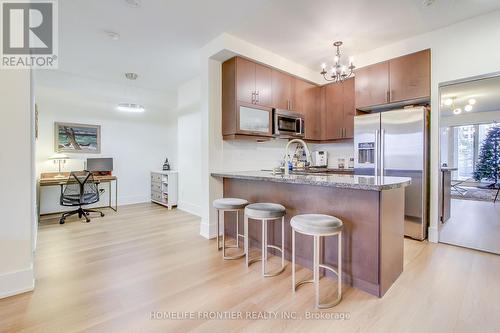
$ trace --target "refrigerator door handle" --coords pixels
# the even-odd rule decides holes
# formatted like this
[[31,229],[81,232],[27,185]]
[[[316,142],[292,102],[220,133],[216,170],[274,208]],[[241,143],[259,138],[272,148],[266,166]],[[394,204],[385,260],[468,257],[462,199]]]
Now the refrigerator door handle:
[[375,141],[374,164],[374,173],[375,177],[378,177],[379,175],[379,167],[378,169],[379,163],[379,130],[375,130]]
[[384,176],[385,172],[385,165],[384,167],[385,161],[385,129],[382,129],[380,135],[380,173],[382,177]]

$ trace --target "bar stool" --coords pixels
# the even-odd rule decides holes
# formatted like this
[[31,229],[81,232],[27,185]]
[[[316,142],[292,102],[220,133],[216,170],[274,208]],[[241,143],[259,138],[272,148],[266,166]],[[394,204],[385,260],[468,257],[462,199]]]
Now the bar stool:
[[[245,253],[235,256],[226,256],[225,252],[227,248],[239,248],[239,237],[244,237],[244,235],[239,234],[239,212],[244,209],[248,202],[247,200],[236,198],[220,198],[213,201],[213,206],[217,211],[217,249],[220,250],[222,249],[222,253],[223,259],[228,260],[232,260],[242,258],[245,254]],[[225,241],[225,233],[224,218],[222,224],[222,247],[219,240],[220,228],[220,212],[236,212],[236,245],[226,246]]]
[[[315,308],[322,309],[330,308],[340,303],[342,296],[342,266],[341,245],[343,222],[339,219],[332,216],[320,214],[304,214],[295,216],[291,219],[292,235],[292,281],[293,293],[300,286],[307,283],[314,283],[315,289]],[[296,283],[295,280],[295,232],[307,235],[313,236],[314,241],[313,262],[313,280],[303,280]],[[337,276],[338,284],[337,289],[338,293],[336,301],[326,304],[319,304],[319,268],[323,268],[332,272]],[[338,259],[337,257],[338,266],[336,270],[329,266],[320,263],[320,248],[322,237],[331,236],[338,235]]]
[[[278,275],[283,272],[285,268],[284,255],[284,217],[286,213],[285,207],[279,204],[271,203],[254,203],[245,207],[244,214],[244,235],[246,262],[247,267],[251,264],[257,261],[262,261],[262,275],[265,277],[269,277]],[[261,241],[262,245],[261,250],[261,257],[250,259],[249,256],[249,246],[248,223],[248,219],[260,220],[262,224],[262,237]],[[275,221],[281,218],[281,247],[273,245],[268,245],[268,225],[268,221]],[[274,272],[267,272],[266,269],[267,256],[268,248],[272,248],[281,252],[281,268]]]

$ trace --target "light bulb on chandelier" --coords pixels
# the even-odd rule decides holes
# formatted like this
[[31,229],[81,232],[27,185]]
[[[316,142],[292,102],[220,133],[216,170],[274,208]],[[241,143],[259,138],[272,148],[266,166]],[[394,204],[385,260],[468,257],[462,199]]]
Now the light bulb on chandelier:
[[347,66],[341,64],[341,55],[340,48],[344,42],[340,41],[337,41],[333,44],[336,49],[336,54],[334,58],[334,64],[331,69],[331,73],[329,76],[326,68],[327,66],[324,62],[321,66],[322,70],[320,73],[326,81],[335,82],[341,82],[353,76],[355,67],[354,62],[353,56],[349,58],[349,65]]

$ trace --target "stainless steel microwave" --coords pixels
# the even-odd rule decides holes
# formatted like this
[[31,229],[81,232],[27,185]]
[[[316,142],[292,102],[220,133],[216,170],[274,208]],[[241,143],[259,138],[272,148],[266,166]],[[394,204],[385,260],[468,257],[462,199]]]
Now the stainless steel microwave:
[[273,109],[273,133],[275,137],[284,138],[303,138],[305,134],[305,126],[304,115],[300,114],[301,113],[286,111],[287,110]]

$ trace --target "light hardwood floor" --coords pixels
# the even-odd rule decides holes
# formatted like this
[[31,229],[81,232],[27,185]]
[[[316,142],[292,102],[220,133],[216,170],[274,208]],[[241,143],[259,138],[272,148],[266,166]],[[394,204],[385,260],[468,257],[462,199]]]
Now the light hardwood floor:
[[451,204],[451,218],[442,225],[440,232],[440,242],[471,248],[494,253],[500,254],[500,201],[495,202],[452,199]]
[[[108,213],[105,218],[96,218],[89,224],[68,220],[66,225],[60,226],[55,219],[46,219],[40,229],[36,261],[37,283],[34,292],[0,300],[0,332],[150,332],[307,332],[498,332],[500,328],[500,256],[445,245],[405,240],[405,271],[382,300],[353,288],[346,288],[342,303],[333,309],[318,312],[313,309],[313,289],[311,285],[303,286],[294,296],[291,290],[290,266],[282,275],[271,278],[261,278],[260,265],[256,264],[247,269],[242,260],[222,261],[220,252],[216,251],[214,240],[209,241],[199,236],[199,219],[179,210],[168,211],[162,207],[150,204],[121,206],[118,213]],[[291,312],[304,320],[157,320],[151,320],[151,311],[165,312],[232,311],[240,311],[243,316],[252,311]],[[349,320],[305,320],[308,311],[317,314],[348,313]],[[332,281],[322,281],[322,288],[326,290]],[[301,269],[298,276],[305,276],[309,271]]]

